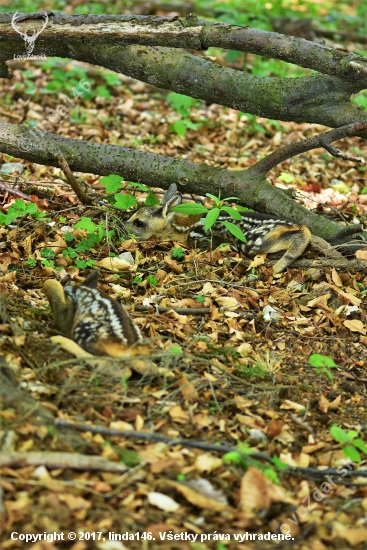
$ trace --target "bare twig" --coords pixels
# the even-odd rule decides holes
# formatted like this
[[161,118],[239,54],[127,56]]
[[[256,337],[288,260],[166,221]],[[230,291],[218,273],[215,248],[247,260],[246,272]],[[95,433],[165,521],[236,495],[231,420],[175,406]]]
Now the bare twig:
[[31,198],[27,195],[4,184],[0,183],[0,189],[1,189],[11,194],[13,194],[19,196],[19,197],[25,199],[23,200],[31,201]]
[[337,148],[330,146],[330,143],[342,139],[346,137],[355,135],[367,129],[367,120],[343,126],[307,139],[289,144],[277,150],[264,158],[246,170],[246,175],[264,175],[280,163],[294,156],[319,147],[323,147],[332,155],[349,160],[353,160],[357,162],[365,163],[364,159],[360,157],[355,157],[347,153],[343,153]]
[[[347,259],[343,260],[336,260],[332,258],[325,258],[323,259],[300,259],[295,261],[290,267],[305,268],[323,268],[325,267],[346,268],[350,271],[362,271],[367,269],[367,262],[360,260],[356,259],[352,260]],[[362,249],[362,243],[361,246]]]
[[59,155],[58,162],[60,167],[63,171],[68,182],[79,199],[83,204],[88,205],[92,205],[93,201],[85,192],[80,186],[72,173],[68,164],[65,158]]
[[[135,311],[149,311],[153,309],[158,311],[158,313],[164,313],[172,310],[177,313],[183,315],[203,315],[210,314],[210,308],[180,308],[157,306],[156,305],[148,306],[139,305],[137,304],[134,308]],[[125,305],[126,310],[133,309]]]
[[117,473],[123,473],[129,469],[125,464],[113,462],[98,456],[89,456],[76,453],[57,452],[53,453],[43,452],[0,452],[0,468],[5,466],[10,467],[40,466],[42,465],[49,469],[70,468],[79,470],[98,471]]
[[[197,448],[202,450],[222,453],[235,452],[239,454],[246,460],[250,458],[264,461],[271,464],[273,463],[272,458],[263,453],[256,452],[245,454],[235,447],[224,443],[214,444],[201,441],[181,438],[174,439],[155,433],[132,431],[122,431],[105,428],[101,426],[93,426],[85,424],[71,423],[61,419],[55,419],[55,426],[61,428],[68,428],[84,432],[89,432],[104,435],[111,437],[122,437],[154,442],[162,442],[168,445],[180,445],[192,448]],[[314,479],[322,480],[327,476],[335,476],[332,483],[339,484],[347,484],[342,480],[346,477],[367,477],[367,468],[358,470],[353,470],[350,462],[346,461],[347,466],[343,469],[339,468],[334,468],[320,469],[309,467],[290,467],[286,470],[282,470],[283,474],[287,474]],[[356,484],[359,486],[366,486],[363,484]]]

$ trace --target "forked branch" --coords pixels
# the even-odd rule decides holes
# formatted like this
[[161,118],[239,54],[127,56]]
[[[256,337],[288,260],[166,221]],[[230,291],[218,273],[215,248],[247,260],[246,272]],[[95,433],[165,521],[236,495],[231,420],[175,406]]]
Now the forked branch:
[[246,174],[251,176],[264,175],[280,163],[292,157],[316,148],[322,147],[328,151],[332,156],[361,163],[365,163],[365,159],[361,157],[355,156],[343,152],[339,149],[330,145],[333,142],[342,139],[346,137],[353,136],[363,131],[367,130],[367,118],[366,120],[337,128],[301,141],[291,143],[281,148],[270,154],[246,170]]

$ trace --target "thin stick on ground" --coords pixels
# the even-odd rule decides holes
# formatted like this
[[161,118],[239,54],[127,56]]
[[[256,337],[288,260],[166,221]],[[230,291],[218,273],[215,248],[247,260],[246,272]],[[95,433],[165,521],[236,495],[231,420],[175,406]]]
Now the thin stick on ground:
[[[161,442],[170,445],[177,445],[209,451],[223,453],[235,452],[241,455],[245,461],[251,459],[262,460],[273,465],[273,459],[264,453],[254,452],[246,454],[242,452],[234,446],[219,442],[215,444],[192,439],[178,438],[170,438],[156,433],[133,431],[121,431],[100,426],[93,426],[85,424],[75,423],[70,423],[61,419],[56,419],[54,425],[58,428],[68,428],[84,432],[89,432],[104,435],[111,437],[122,437],[143,440],[141,441]],[[342,480],[346,477],[367,477],[367,468],[358,470],[352,469],[353,465],[350,460],[345,460],[345,468],[333,468],[321,469],[306,467],[290,467],[286,470],[281,470],[284,475],[290,475],[301,476],[310,479],[323,479],[327,476],[335,475],[334,483],[343,485],[349,485]],[[358,486],[366,486],[367,484],[358,484]]]

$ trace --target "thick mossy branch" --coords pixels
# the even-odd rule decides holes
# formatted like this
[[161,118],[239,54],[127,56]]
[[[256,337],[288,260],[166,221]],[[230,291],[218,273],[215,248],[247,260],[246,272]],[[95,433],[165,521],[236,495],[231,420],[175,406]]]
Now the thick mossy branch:
[[247,176],[264,175],[270,170],[285,160],[297,155],[316,148],[323,147],[332,155],[336,157],[357,162],[365,163],[365,158],[354,156],[348,153],[342,152],[338,148],[331,146],[332,142],[367,131],[367,118],[366,120],[353,124],[334,129],[301,141],[291,143],[271,153],[251,167],[246,172]]
[[[54,17],[50,14],[52,25],[47,26],[35,43],[34,55],[59,56],[96,64],[159,87],[263,117],[287,121],[317,123],[332,127],[337,127],[363,120],[364,114],[358,107],[350,103],[350,96],[362,90],[367,85],[367,78],[364,72],[363,58],[352,56],[301,39],[245,28],[205,22],[204,27],[196,19],[161,18],[126,16],[116,19],[112,16],[65,16],[60,14]],[[311,68],[333,75],[329,76],[321,74],[298,78],[271,78],[259,77],[229,68],[220,66],[206,58],[188,53],[177,48],[181,43],[175,43],[176,48],[154,47],[142,45],[120,45],[131,42],[131,36],[141,43],[153,43],[146,38],[155,37],[155,44],[170,44],[170,33],[165,31],[165,25],[172,27],[181,39],[199,32],[198,44],[189,42],[184,46],[199,49],[208,46],[210,33],[206,31],[207,27],[219,35],[213,39],[213,45],[221,37],[229,47],[236,49],[234,40],[250,35],[244,42],[250,51],[302,64],[303,54],[309,59]],[[24,41],[8,24],[9,18],[3,17],[2,28],[0,16],[0,36],[3,40],[0,55],[0,62],[24,55]],[[331,66],[327,70],[323,68],[329,59]],[[292,50],[287,58],[287,46]],[[311,64],[312,52],[316,57]],[[0,76],[6,77],[8,73],[2,72]],[[126,36],[120,36],[124,29]],[[323,56],[315,61],[318,54]]]
[[314,234],[327,240],[335,236],[342,229],[339,224],[321,217],[298,204],[285,192],[269,184],[261,173],[256,175],[248,171],[230,171],[192,162],[115,146],[93,143],[65,138],[51,134],[29,129],[23,126],[0,122],[0,151],[41,164],[59,167],[58,156],[64,156],[71,170],[102,175],[119,174],[127,180],[140,182],[153,187],[168,188],[171,183],[177,182],[181,191],[204,195],[208,192],[217,194],[220,189],[222,197],[237,196],[244,205],[259,211],[274,214],[308,226]]
[[[99,40],[103,43],[126,45],[136,44],[148,46],[164,46],[200,50],[205,50],[212,47],[237,50],[281,60],[349,81],[354,81],[367,84],[367,60],[361,56],[338,50],[300,38],[261,30],[249,27],[199,20],[192,12],[186,18],[127,15],[70,15],[48,12],[49,21],[41,36],[43,46],[47,45],[49,41],[82,43]],[[23,42],[21,38],[10,24],[13,14],[0,14],[0,39],[4,40],[8,37],[14,41]],[[43,14],[37,14],[29,14],[17,24],[21,28],[35,28]]]

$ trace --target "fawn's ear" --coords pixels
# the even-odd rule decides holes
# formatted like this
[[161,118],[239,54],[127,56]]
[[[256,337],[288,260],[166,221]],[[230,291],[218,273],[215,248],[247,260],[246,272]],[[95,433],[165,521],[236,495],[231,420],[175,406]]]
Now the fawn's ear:
[[160,201],[160,205],[163,206],[162,213],[162,217],[165,219],[172,208],[182,203],[182,197],[180,193],[178,193],[177,186],[175,183],[172,183]]
[[177,185],[174,183],[172,183],[163,196],[160,202],[160,205],[163,206],[171,199],[177,194]]
[[74,304],[72,298],[65,296],[64,290],[61,284],[55,280],[47,280],[44,284],[44,291],[49,301],[57,330],[70,337],[71,333],[74,316]]
[[97,289],[98,279],[98,270],[96,269],[85,279],[81,286],[88,287],[88,288]]
[[162,217],[166,219],[172,208],[182,203],[182,196],[179,194],[174,195],[171,199],[167,201],[162,210]]

